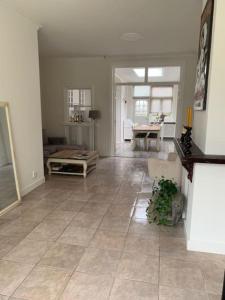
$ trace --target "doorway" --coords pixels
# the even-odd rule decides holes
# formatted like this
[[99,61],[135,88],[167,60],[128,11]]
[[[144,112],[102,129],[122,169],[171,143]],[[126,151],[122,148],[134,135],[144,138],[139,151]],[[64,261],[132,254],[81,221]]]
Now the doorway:
[[[114,68],[113,77],[114,113],[113,117],[114,121],[114,132],[113,136],[114,156],[135,157],[150,157],[152,153],[156,151],[154,144],[150,147],[150,151],[146,151],[143,143],[138,146],[134,141],[133,127],[137,125],[147,125],[158,122],[159,118],[162,114],[165,116],[163,130],[164,134],[163,138],[171,139],[175,137],[176,127],[179,86],[180,82],[180,66],[169,66],[165,67],[146,67],[124,68],[120,67]],[[165,142],[161,142],[161,149],[164,150]]]

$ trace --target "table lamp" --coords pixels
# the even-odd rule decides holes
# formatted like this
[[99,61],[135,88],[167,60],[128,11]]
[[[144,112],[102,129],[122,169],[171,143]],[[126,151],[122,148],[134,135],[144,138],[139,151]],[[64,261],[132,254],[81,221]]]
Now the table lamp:
[[90,110],[89,113],[89,118],[93,120],[93,139],[94,149],[92,150],[95,150],[95,120],[100,118],[100,111],[96,110]]

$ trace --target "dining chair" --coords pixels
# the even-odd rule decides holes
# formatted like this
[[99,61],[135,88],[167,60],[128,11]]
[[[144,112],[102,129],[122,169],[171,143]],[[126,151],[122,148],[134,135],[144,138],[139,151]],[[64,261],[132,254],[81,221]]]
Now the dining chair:
[[156,141],[156,147],[157,151],[160,151],[160,143],[161,129],[158,133],[154,132],[149,132],[146,137],[146,143],[145,141],[146,147],[147,152],[149,150],[149,146],[151,146],[151,142],[152,140]]
[[146,141],[147,133],[141,132],[140,132],[136,134],[134,138],[135,144],[135,148],[137,145],[140,149],[141,147],[141,142],[143,142],[143,145],[146,150]]

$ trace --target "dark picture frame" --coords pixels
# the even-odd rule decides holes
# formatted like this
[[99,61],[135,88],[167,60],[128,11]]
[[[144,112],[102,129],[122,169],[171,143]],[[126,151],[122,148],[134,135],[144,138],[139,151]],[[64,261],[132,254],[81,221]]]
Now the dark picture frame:
[[194,110],[205,110],[206,108],[207,95],[208,85],[208,80],[210,60],[211,44],[212,36],[213,18],[214,4],[214,0],[208,0],[205,7],[201,17],[201,22],[199,42],[198,60],[197,64],[196,77],[196,81],[194,97]]

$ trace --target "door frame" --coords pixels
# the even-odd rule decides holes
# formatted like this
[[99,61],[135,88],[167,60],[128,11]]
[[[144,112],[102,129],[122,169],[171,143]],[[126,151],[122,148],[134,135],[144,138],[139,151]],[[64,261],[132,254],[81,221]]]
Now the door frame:
[[[147,85],[162,86],[178,84],[178,95],[177,108],[183,94],[184,94],[184,84],[183,84],[185,72],[185,62],[180,60],[174,63],[148,63],[150,62],[140,63],[137,62],[133,63],[124,63],[112,64],[111,67],[112,80],[111,83],[111,108],[112,112],[111,117],[111,156],[115,156],[116,150],[116,88],[118,85],[135,86],[133,85],[140,86]],[[180,82],[168,82],[164,83],[164,82],[149,83],[147,74],[148,68],[152,68],[163,67],[180,67]],[[115,83],[115,68],[145,68],[145,78],[144,82]],[[178,122],[178,116],[177,114],[176,127]]]

